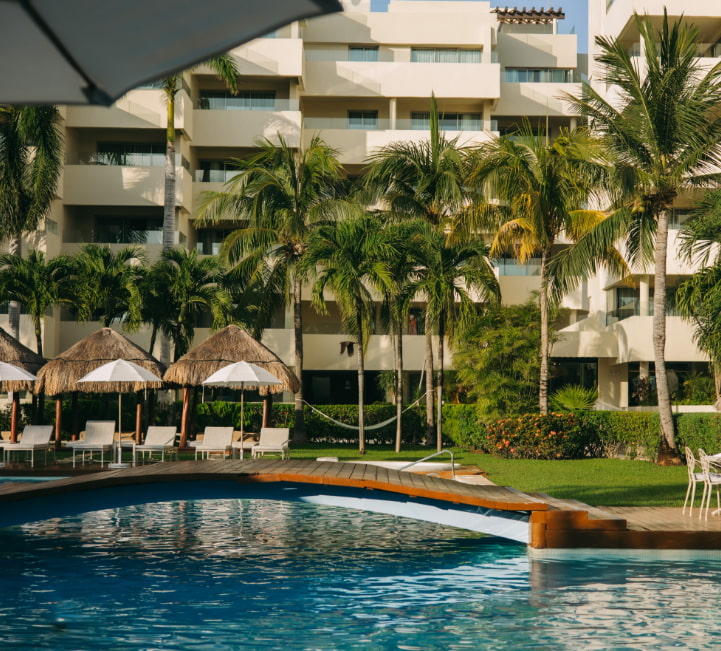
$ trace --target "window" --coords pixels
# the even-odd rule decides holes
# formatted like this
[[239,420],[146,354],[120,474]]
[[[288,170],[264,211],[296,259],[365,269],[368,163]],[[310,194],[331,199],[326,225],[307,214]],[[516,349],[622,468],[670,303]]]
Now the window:
[[689,219],[693,216],[691,209],[681,209],[675,208],[672,209],[668,225],[669,229],[677,230],[684,226]]
[[546,69],[524,68],[506,68],[504,79],[506,82],[517,83],[573,83],[573,69],[550,68]]
[[348,61],[374,62],[378,61],[378,46],[348,46]]
[[[447,113],[439,114],[439,128],[446,131],[481,131],[481,113]],[[430,129],[430,112],[411,112],[411,129],[416,130],[426,130]]]
[[147,244],[162,244],[162,236],[163,222],[162,218],[146,217],[135,217],[96,215],[93,236],[94,243]]
[[236,96],[229,93],[219,92],[201,91],[201,95],[199,105],[199,109],[212,110],[275,110],[275,91],[246,90],[239,92]]
[[202,229],[197,232],[196,250],[199,254],[210,255],[217,255],[225,239],[232,231],[232,229]]
[[148,166],[165,166],[165,143],[120,143],[98,142],[97,153],[92,156],[91,164],[100,165],[110,165],[147,167]]
[[195,173],[195,182],[211,182],[224,183],[228,181],[239,173],[237,167],[231,161],[221,160],[208,160],[204,161],[200,160],[198,168]]
[[378,119],[378,110],[348,110],[348,129],[377,129]]
[[424,63],[481,63],[481,50],[467,50],[455,48],[411,48],[411,62]]

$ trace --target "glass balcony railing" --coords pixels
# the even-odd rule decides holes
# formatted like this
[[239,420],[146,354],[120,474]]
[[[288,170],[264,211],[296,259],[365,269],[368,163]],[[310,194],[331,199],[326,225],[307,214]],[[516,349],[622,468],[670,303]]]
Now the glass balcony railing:
[[[364,124],[353,123],[347,118],[305,117],[303,121],[303,128],[312,131],[325,130],[367,130],[376,131],[399,130],[413,130],[426,131],[430,129],[429,124],[410,119],[397,119],[394,127],[388,118],[379,118],[374,122],[366,120]],[[452,125],[441,125],[441,131],[471,131],[476,132],[485,131],[482,121],[470,123],[456,123]],[[493,119],[489,124],[488,132],[497,130],[497,122]]]
[[499,276],[540,276],[540,259],[534,258],[524,265],[515,260],[511,259],[496,259],[492,260],[492,264],[498,271]]
[[230,96],[224,97],[204,97],[197,101],[195,108],[199,110],[242,111],[300,111],[299,100],[295,99],[253,98],[247,98]]

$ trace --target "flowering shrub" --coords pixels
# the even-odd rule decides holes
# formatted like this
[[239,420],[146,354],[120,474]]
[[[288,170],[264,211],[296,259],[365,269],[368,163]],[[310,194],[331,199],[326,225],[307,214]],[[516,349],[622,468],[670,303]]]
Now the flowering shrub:
[[584,427],[580,418],[574,414],[551,413],[546,416],[531,414],[518,417],[496,420],[485,424],[484,448],[488,453],[507,458],[550,459],[562,459],[581,458],[588,455],[588,451],[597,445],[597,437],[595,428]]

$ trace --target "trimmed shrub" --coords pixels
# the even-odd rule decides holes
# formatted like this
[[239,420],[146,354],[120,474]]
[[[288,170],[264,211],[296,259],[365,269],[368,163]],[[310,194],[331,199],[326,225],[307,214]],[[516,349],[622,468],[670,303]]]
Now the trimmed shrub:
[[471,449],[477,449],[482,446],[484,429],[478,415],[478,407],[474,404],[449,404],[443,406],[443,430],[444,438],[450,439],[454,445]]
[[685,413],[676,415],[677,435],[679,449],[686,445],[693,450],[696,456],[699,447],[711,454],[721,451],[721,414],[711,413]]
[[581,417],[587,429],[595,429],[601,448],[598,452],[598,456],[604,456],[609,458],[622,456],[630,458],[645,457],[655,460],[660,440],[660,427],[658,414],[653,412],[592,411],[584,412]]
[[509,458],[542,459],[570,459],[587,457],[589,449],[595,449],[597,438],[595,429],[585,425],[576,414],[563,414],[553,413],[546,416],[538,414],[530,414],[515,418],[499,419],[485,424],[485,450],[498,456]]

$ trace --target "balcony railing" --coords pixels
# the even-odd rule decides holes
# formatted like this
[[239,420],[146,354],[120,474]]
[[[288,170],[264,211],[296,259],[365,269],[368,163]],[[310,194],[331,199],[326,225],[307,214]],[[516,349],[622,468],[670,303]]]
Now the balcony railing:
[[[388,118],[379,118],[374,122],[366,121],[363,125],[351,124],[348,118],[307,117],[302,120],[304,129],[315,131],[326,129],[331,130],[361,130],[372,131],[405,130],[428,131],[430,128],[429,124],[417,120],[407,119],[397,119],[394,127]],[[483,127],[483,121],[473,125],[460,123],[456,128],[450,128],[440,125],[441,131],[486,131]],[[488,123],[490,127],[487,131],[497,131],[497,121],[493,120]]]
[[[125,153],[121,154],[110,152],[68,152],[66,155],[66,165],[75,165],[108,166],[135,167],[165,167],[165,155],[163,152],[143,153]],[[181,166],[187,170],[190,170],[190,164],[188,160],[180,154],[176,154],[176,167]]]
[[511,259],[496,259],[492,260],[492,264],[498,271],[499,276],[540,276],[540,259],[536,258],[532,258],[528,263],[522,264],[515,260]]
[[245,111],[300,111],[299,100],[295,99],[252,99],[229,96],[227,97],[215,97],[201,98],[195,102],[195,108],[199,110]]

